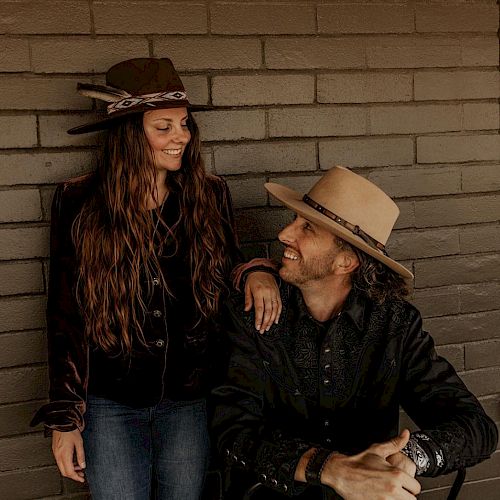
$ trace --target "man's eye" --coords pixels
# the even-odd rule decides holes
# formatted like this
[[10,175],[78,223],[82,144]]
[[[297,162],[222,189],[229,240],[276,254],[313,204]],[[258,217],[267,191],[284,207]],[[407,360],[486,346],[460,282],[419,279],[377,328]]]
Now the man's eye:
[[304,229],[308,230],[312,230],[312,226],[310,224],[306,222],[305,224],[304,222]]

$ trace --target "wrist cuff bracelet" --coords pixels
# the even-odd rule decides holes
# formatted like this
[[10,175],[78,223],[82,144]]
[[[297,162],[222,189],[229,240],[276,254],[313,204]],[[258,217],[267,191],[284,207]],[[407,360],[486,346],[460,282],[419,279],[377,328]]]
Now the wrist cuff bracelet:
[[305,471],[305,476],[307,484],[316,485],[321,485],[321,474],[330,456],[333,452],[331,450],[323,448],[317,448],[313,454],[310,458],[306,466]]

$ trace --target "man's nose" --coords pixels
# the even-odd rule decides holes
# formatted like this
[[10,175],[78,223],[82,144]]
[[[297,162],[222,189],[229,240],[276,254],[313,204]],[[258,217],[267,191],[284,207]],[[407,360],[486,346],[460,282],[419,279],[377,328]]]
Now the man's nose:
[[278,234],[278,238],[283,244],[288,244],[294,241],[294,232],[293,225],[294,227],[294,222],[293,222],[289,224]]

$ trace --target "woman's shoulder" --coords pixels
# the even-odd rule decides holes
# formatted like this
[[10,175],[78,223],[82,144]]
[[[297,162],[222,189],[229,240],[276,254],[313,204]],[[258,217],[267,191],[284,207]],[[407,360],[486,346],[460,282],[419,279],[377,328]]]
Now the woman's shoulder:
[[57,185],[54,195],[53,202],[53,209],[60,213],[62,211],[71,213],[79,211],[83,205],[84,201],[94,192],[94,176],[90,174],[85,175],[65,180]]

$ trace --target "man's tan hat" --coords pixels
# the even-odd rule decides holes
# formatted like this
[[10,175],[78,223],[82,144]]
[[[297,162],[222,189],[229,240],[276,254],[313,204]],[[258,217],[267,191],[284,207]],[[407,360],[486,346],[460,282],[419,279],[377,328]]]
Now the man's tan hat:
[[285,205],[305,218],[326,228],[349,243],[378,260],[405,278],[413,278],[413,274],[406,268],[389,257],[385,249],[386,244],[395,223],[399,215],[399,209],[392,199],[373,183],[344,167],[336,166],[329,170],[310,190],[308,194],[302,195],[291,189],[275,183],[266,183],[265,187],[269,193]]

